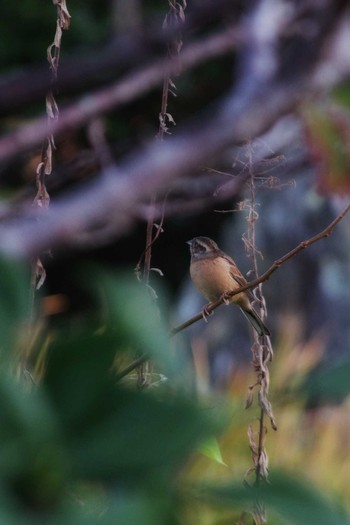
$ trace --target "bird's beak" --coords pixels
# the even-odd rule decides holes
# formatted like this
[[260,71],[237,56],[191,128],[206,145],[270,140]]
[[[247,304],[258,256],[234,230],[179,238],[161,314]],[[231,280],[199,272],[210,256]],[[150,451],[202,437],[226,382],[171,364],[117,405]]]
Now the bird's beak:
[[187,241],[186,240],[186,245],[187,243],[190,247],[191,246],[193,241],[191,240]]

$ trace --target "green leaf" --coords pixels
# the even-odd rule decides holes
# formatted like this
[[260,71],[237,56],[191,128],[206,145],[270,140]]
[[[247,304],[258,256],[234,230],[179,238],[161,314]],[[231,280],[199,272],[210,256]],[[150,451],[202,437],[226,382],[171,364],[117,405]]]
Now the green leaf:
[[0,350],[6,357],[24,335],[29,318],[29,295],[30,283],[29,272],[21,265],[16,262],[8,260],[0,259]]
[[205,439],[220,428],[225,420],[220,414],[220,410],[212,411],[202,409],[169,391],[161,389],[153,389],[147,392],[118,387],[111,369],[115,352],[114,339],[110,333],[100,336],[87,334],[69,339],[60,338],[50,349],[46,374],[43,384],[64,430],[71,456],[75,474],[82,477],[140,481],[156,477],[155,472],[166,472],[177,467],[181,461]]
[[227,465],[224,461],[221,452],[220,446],[216,438],[211,437],[200,445],[199,450],[203,455],[222,465],[227,467]]
[[67,473],[67,465],[64,452],[60,444],[58,426],[49,406],[38,391],[29,391],[20,383],[2,375],[0,382],[0,487],[6,487],[9,497],[24,504],[42,507],[50,505],[59,500],[63,492],[63,481]]
[[120,481],[118,483],[127,483],[162,482],[163,476],[175,471],[188,454],[194,451],[199,442],[209,435],[215,428],[215,424],[205,413],[186,401],[176,398],[159,400],[152,394],[129,391],[115,388],[110,394],[110,400],[105,403],[111,407],[109,412],[105,409],[100,418],[92,420],[91,424],[75,435],[73,457],[79,475],[89,478],[101,478]]
[[[167,375],[172,373],[174,363],[171,357],[171,351],[169,333],[161,314],[167,310],[163,300],[153,298],[147,287],[130,274],[121,274],[115,275],[97,270],[99,274],[98,279],[98,291],[102,299],[102,304],[104,305],[105,317],[103,321],[106,325],[106,330],[114,334],[118,339],[120,348],[132,348],[140,354],[145,354],[158,362],[162,369]],[[96,269],[95,271],[95,282],[96,280]]]
[[63,332],[51,346],[48,353],[47,368],[43,383],[46,391],[67,433],[81,430],[92,425],[106,413],[111,411],[110,400],[114,387],[114,378],[112,367],[116,349],[114,338],[107,334],[99,335],[87,332],[68,337]]
[[70,506],[64,509],[54,520],[50,521],[48,525],[97,525],[132,525],[136,524],[149,525],[178,525],[176,508],[173,500],[164,494],[131,493],[122,491],[122,493],[114,497],[113,500],[104,500],[102,507],[96,508],[87,501],[83,509]]

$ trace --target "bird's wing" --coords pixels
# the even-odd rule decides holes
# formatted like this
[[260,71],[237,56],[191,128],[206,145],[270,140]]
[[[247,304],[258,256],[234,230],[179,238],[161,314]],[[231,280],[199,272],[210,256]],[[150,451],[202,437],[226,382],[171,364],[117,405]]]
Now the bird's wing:
[[[230,268],[230,274],[233,279],[237,282],[239,286],[244,286],[248,282],[238,268],[234,261],[229,256],[225,254],[224,257],[229,264]],[[249,289],[243,293],[247,293],[251,298],[254,298],[252,291]]]

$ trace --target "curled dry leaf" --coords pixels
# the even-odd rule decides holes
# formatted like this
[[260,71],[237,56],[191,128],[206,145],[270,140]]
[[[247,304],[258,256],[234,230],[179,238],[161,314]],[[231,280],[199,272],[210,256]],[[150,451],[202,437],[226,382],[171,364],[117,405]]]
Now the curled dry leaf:
[[262,479],[267,480],[269,472],[268,465],[268,457],[266,452],[264,448],[260,451],[259,459],[258,457],[259,470],[259,474]]
[[44,165],[44,171],[45,175],[50,175],[52,172],[52,162],[53,144],[53,140],[51,140],[51,137],[48,137],[46,149],[43,155]]
[[156,223],[154,222],[153,224],[154,228],[158,231],[156,232],[163,233],[164,231],[164,230],[161,224]]
[[34,269],[35,275],[37,282],[36,286],[36,290],[40,289],[44,283],[46,278],[46,271],[39,257],[35,262]]
[[259,396],[259,405],[269,418],[271,423],[271,427],[276,431],[277,430],[277,426],[275,418],[272,410],[272,406],[270,402],[267,398],[262,392],[260,389]]
[[256,503],[253,508],[251,513],[253,518],[254,525],[263,525],[268,522],[267,521],[265,506],[260,502],[256,502]]
[[[171,87],[172,88],[175,90],[177,90],[177,88],[175,84],[169,76],[168,80],[169,84]],[[176,96],[176,94],[173,95]]]
[[169,122],[173,123],[172,124],[176,126],[176,123],[174,119],[171,114],[167,112],[168,113],[165,113],[166,116]]
[[56,26],[56,30],[54,38],[53,46],[54,46],[58,49],[59,49],[61,45],[62,33],[62,28],[60,19],[58,18]]
[[41,209],[48,209],[50,201],[50,197],[48,193],[44,184],[40,183],[38,191],[33,202],[33,205]]
[[46,96],[46,112],[49,119],[53,120],[57,120],[59,115],[59,110],[57,104],[53,95],[50,91]]
[[246,400],[245,407],[246,409],[250,408],[252,404],[254,399],[254,395],[253,390],[255,385],[251,385],[253,386],[249,386],[248,388]]
[[60,22],[62,28],[66,30],[69,29],[71,17],[68,10],[66,3],[66,0],[53,0],[53,4],[57,6],[58,10],[58,14]]
[[255,440],[255,433],[252,425],[250,424],[248,427],[248,438],[250,450],[252,451],[253,455],[255,455],[257,454],[258,448],[257,444]]
[[149,269],[151,270],[150,271],[156,272],[157,273],[162,277],[164,277],[164,275],[162,271],[161,270],[161,269],[153,267]]

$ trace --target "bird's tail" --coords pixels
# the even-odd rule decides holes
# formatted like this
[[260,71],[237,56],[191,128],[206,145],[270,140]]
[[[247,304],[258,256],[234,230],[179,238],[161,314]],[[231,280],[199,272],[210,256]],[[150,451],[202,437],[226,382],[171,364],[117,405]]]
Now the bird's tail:
[[242,308],[240,309],[260,336],[266,335],[269,336],[270,332],[256,312],[253,310],[246,310]]

